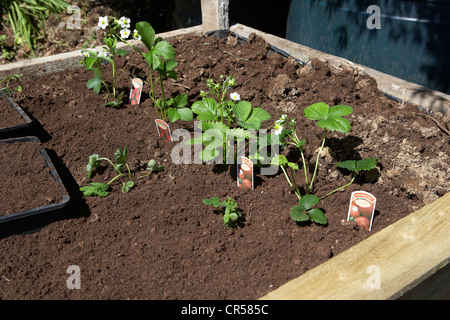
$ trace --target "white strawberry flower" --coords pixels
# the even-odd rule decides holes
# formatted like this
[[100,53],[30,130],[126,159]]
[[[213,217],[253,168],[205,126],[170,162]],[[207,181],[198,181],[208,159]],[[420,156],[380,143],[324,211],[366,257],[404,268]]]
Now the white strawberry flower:
[[122,29],[120,32],[121,39],[122,38],[126,39],[130,36],[131,32],[129,29],[125,28],[126,29]]
[[234,102],[240,101],[240,95],[238,93],[234,92],[230,94],[230,98],[234,101],[236,101]]
[[110,54],[108,50],[106,49],[104,49],[98,53],[98,57],[104,58],[109,57]]
[[130,26],[130,22],[131,22],[130,18],[127,18],[122,16],[118,21],[118,22],[122,29],[123,28],[129,28]]
[[80,56],[83,57],[89,57],[89,52],[84,50],[80,50],[79,53]]
[[106,16],[104,17],[99,17],[99,20],[98,25],[101,29],[105,29],[108,25],[108,17]]
[[133,34],[133,39],[136,40],[141,40],[141,37],[136,29],[134,29]]
[[279,135],[281,134],[283,129],[284,129],[283,127],[283,123],[281,119],[274,122],[274,131],[275,129],[274,133],[275,135]]
[[97,56],[95,54],[95,50],[91,49],[81,49],[83,50],[79,50],[79,55],[84,58],[85,57],[93,57]]

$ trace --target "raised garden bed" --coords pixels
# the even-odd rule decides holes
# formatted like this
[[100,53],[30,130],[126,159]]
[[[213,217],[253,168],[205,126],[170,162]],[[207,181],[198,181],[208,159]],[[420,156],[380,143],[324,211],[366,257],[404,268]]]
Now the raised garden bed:
[[[186,92],[190,104],[198,100],[208,78],[218,79],[220,75],[233,75],[237,82],[235,89],[243,99],[270,112],[273,118],[264,125],[269,126],[285,112],[297,118],[300,136],[308,139],[305,149],[307,159],[314,159],[321,142],[322,133],[303,113],[305,107],[319,101],[332,105],[345,104],[354,107],[354,112],[349,118],[353,128],[349,135],[332,134],[320,159],[315,193],[323,195],[350,180],[349,174],[336,168],[334,164],[350,156],[375,157],[382,159],[376,175],[361,176],[343,192],[334,193],[319,204],[329,221],[326,227],[312,223],[298,224],[289,217],[289,210],[298,202],[282,173],[272,176],[257,176],[254,191],[236,187],[236,168],[201,164],[176,164],[171,161],[173,144],[159,139],[155,125],[156,114],[150,99],[144,94],[140,105],[115,109],[102,106],[102,96],[87,90],[86,83],[93,74],[82,69],[54,72],[42,78],[23,78],[24,92],[18,99],[48,133],[43,146],[54,151],[62,160],[58,165],[65,171],[69,171],[71,204],[68,208],[73,219],[55,222],[38,233],[3,239],[0,251],[4,262],[0,267],[3,299],[251,299],[262,297],[289,281],[335,257],[427,204],[433,203],[448,193],[449,164],[448,137],[436,123],[445,123],[445,119],[424,113],[417,106],[393,101],[378,91],[376,80],[364,74],[347,71],[335,74],[325,62],[313,60],[304,68],[296,60],[270,52],[266,41],[252,34],[247,42],[240,44],[232,37],[225,41],[193,34],[169,38],[177,53],[177,80],[165,82],[168,97]],[[127,146],[133,178],[144,173],[147,160],[154,159],[166,169],[138,181],[130,192],[123,194],[119,184],[112,184],[111,194],[105,198],[83,198],[78,188],[92,181],[106,181],[113,177],[113,169],[105,167],[89,179],[86,175],[87,158],[94,153],[110,156],[116,149]],[[377,196],[376,214],[371,232],[346,220],[351,191],[365,190]],[[214,196],[235,198],[245,217],[244,226],[235,229],[226,228],[221,217],[201,201]],[[130,90],[130,74],[145,78],[146,63],[134,52],[119,59],[118,85],[123,90]],[[82,290],[69,290],[66,284],[70,264],[81,267]],[[171,125],[171,130],[184,129],[193,132],[193,123],[179,121]],[[296,153],[289,155],[298,160]]]

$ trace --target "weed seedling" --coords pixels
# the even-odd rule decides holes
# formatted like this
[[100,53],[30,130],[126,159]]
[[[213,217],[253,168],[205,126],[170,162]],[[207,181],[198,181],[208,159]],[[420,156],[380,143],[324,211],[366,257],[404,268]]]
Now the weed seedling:
[[3,79],[0,80],[0,85],[3,83],[4,83],[4,87],[2,87],[0,86],[0,91],[14,95],[14,91],[9,88],[10,83],[11,81],[15,81],[17,82],[17,86],[13,89],[18,92],[22,92],[23,89],[21,81],[22,74],[14,74],[9,76],[8,76]]

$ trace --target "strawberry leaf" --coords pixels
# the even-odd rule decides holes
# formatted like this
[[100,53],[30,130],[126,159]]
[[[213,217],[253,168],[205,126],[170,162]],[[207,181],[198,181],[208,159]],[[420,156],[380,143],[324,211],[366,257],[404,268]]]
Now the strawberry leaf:
[[313,221],[320,224],[326,224],[327,222],[327,220],[323,212],[319,209],[312,209],[307,212],[307,213],[311,219]]
[[319,120],[326,119],[327,116],[329,111],[329,107],[326,103],[318,102],[320,103],[315,103],[305,108],[304,112],[306,117],[311,120]]
[[121,189],[123,193],[128,193],[130,189],[134,186],[134,182],[132,181],[128,181],[122,185]]
[[378,160],[378,158],[368,158],[364,159],[356,161],[356,166],[358,169],[359,170],[364,170],[366,171],[371,170],[376,167]]
[[202,202],[205,204],[210,205],[214,205],[212,206],[217,207],[221,205],[220,199],[216,196],[215,196],[210,199],[204,199]]
[[179,94],[174,100],[173,104],[175,108],[182,108],[186,106],[188,102],[188,98],[186,94]]
[[167,60],[171,59],[175,59],[174,58],[176,54],[175,51],[171,45],[166,41],[159,41],[154,47],[153,52],[159,56]]
[[101,80],[99,78],[95,77],[96,78],[92,78],[87,82],[86,87],[93,90],[95,93],[99,93],[101,89]]
[[100,183],[95,182],[91,183],[87,186],[79,188],[81,192],[82,191],[84,196],[94,196],[105,197],[109,195],[108,188],[109,190],[109,185],[105,183]]
[[335,165],[341,168],[346,169],[350,171],[356,172],[365,170],[366,171],[370,170],[376,167],[378,159],[379,158],[366,158],[368,159],[356,160],[349,160],[338,163]]
[[319,202],[319,198],[317,196],[313,195],[306,195],[302,197],[298,202],[300,206],[301,207],[306,210],[308,210],[318,203]]
[[353,112],[353,108],[349,106],[344,105],[340,105],[334,106],[330,108],[327,104],[320,102],[319,103],[315,103],[305,108],[304,112],[306,117],[311,120],[318,120],[317,125],[318,126],[324,129],[346,133],[350,132],[351,126],[347,119],[343,118],[343,116],[351,114]]
[[155,38],[155,32],[152,26],[147,22],[143,21],[144,22],[139,22],[136,24],[136,28],[138,32],[141,37],[141,41],[142,41],[149,51],[152,51]]
[[193,103],[191,108],[193,112],[197,113],[198,114],[197,119],[202,121],[207,120],[217,120],[219,116],[219,114],[217,106],[217,101],[212,98],[205,98],[200,101],[197,101]]
[[277,166],[288,164],[289,162],[285,156],[283,155],[276,155],[278,156],[274,156],[271,160],[271,164]]
[[239,120],[245,123],[248,119],[252,111],[252,107],[250,103],[246,101],[240,101],[232,107],[235,114]]
[[193,113],[191,109],[187,108],[180,108],[176,110],[179,113],[181,120],[186,121],[192,121],[193,119]]
[[116,166],[119,171],[121,171],[124,166],[126,162],[127,154],[127,147],[125,147],[123,151],[119,149],[117,149],[114,153],[114,158]]
[[252,106],[249,102],[245,101],[240,101],[233,106],[233,111],[238,119],[238,123],[248,129],[252,129],[256,130],[260,129],[262,121],[269,120],[271,117],[269,113],[261,108],[252,108]]
[[116,55],[121,56],[127,55],[129,52],[127,50],[123,49],[119,49],[116,51]]
[[308,215],[306,214],[304,209],[298,206],[295,206],[291,209],[290,214],[291,218],[296,221],[303,222],[303,221],[307,221],[310,219]]

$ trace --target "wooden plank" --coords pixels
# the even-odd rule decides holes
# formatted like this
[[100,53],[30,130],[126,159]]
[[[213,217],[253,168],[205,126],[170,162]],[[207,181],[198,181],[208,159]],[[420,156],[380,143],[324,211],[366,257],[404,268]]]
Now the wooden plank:
[[202,32],[205,33],[210,31],[223,30],[229,30],[229,17],[228,13],[229,9],[229,0],[201,0],[202,22]]
[[252,32],[262,37],[270,44],[284,51],[290,55],[304,62],[308,62],[312,59],[317,59],[327,62],[332,70],[337,73],[343,70],[351,70],[365,73],[377,80],[379,90],[402,101],[408,102],[419,106],[430,111],[438,111],[447,116],[450,116],[450,95],[421,86],[378,71],[352,62],[346,59],[315,50],[311,48],[260,31],[240,24],[236,24],[230,27],[230,30],[237,34],[247,38]]
[[[12,74],[23,74],[24,77],[41,76],[64,70],[72,70],[80,68],[79,59],[80,61],[79,50],[78,50],[50,56],[21,61],[0,66],[0,79],[1,79]],[[177,36],[189,34],[201,34],[201,26],[196,26],[157,34],[157,36],[164,39],[168,39]],[[131,40],[130,43],[139,47],[144,47],[141,41]],[[117,48],[121,48],[129,50],[129,47],[123,43],[118,43]],[[95,47],[98,52],[102,46]]]
[[431,276],[448,265],[450,260],[450,193],[376,233],[370,237],[301,276],[285,284],[262,298],[262,300],[309,299],[334,300],[343,299],[398,299]]

